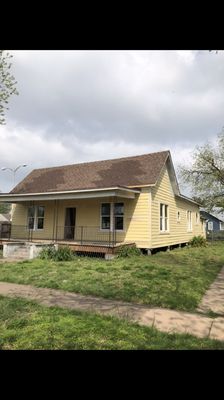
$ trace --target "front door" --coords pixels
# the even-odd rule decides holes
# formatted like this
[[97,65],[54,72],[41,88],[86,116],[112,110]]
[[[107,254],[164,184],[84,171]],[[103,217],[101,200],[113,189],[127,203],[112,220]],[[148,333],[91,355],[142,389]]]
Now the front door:
[[75,228],[76,212],[76,208],[66,208],[65,217],[64,237],[65,240],[74,240]]

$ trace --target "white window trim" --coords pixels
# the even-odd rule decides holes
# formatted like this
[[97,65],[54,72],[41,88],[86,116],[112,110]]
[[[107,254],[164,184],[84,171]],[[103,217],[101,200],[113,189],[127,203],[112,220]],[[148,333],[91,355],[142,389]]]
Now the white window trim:
[[[181,213],[179,209],[177,212],[177,223],[180,223],[181,221]],[[179,214],[179,219],[178,216],[178,212]]]
[[[104,201],[100,203],[100,232],[113,232],[115,231],[119,233],[126,232],[125,227],[125,205],[124,201],[117,201],[113,202],[109,201]],[[113,230],[114,226],[114,214],[113,212],[114,208],[114,204],[117,203],[123,203],[124,205],[123,223],[124,230],[117,230],[119,229]],[[102,204],[110,204],[110,229],[102,229],[102,217],[101,212],[102,208]]]
[[[169,220],[169,205],[165,203],[159,203],[159,230],[160,234],[168,234],[170,233]],[[160,211],[160,207],[161,205],[164,206],[167,206],[167,230],[160,229],[160,218],[161,220]],[[165,212],[164,212],[164,216],[162,220],[162,225],[165,226],[165,222],[164,224],[165,218]],[[164,209],[164,208],[163,206],[163,211]]]
[[[98,231],[103,232],[107,232],[111,231],[111,202],[109,202],[103,201],[105,202],[101,202],[100,205],[100,230]],[[103,229],[102,226],[102,213],[101,215],[102,208],[102,204],[110,204],[110,229]]]
[[[193,230],[192,217],[192,212],[191,210],[187,210],[186,214],[187,218],[187,232],[192,232]],[[190,216],[191,214],[191,218],[189,221],[188,218],[188,212],[191,213]],[[188,226],[190,225],[190,227]],[[189,223],[190,221],[190,224]]]
[[199,212],[197,212],[195,213],[196,225],[199,225],[200,218],[199,217]]
[[[34,218],[33,216],[34,220],[34,226],[33,228],[29,228],[29,217],[27,214],[27,230],[38,231],[42,231],[44,230],[44,226],[43,228],[39,228],[37,227],[38,225],[38,218],[37,211],[38,207],[44,207],[44,215],[43,219],[45,220],[45,206],[41,205],[35,205],[33,206],[28,206],[28,208],[30,207],[34,207]],[[45,225],[44,223],[43,226]],[[32,218],[31,216],[30,218]]]

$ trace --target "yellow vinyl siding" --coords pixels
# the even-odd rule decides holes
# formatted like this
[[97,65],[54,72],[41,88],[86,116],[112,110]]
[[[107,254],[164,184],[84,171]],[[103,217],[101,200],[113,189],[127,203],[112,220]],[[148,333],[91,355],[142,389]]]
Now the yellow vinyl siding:
[[28,235],[26,226],[27,224],[27,218],[24,216],[27,216],[27,203],[21,203],[19,204],[13,204],[12,211],[12,221],[11,234],[12,238],[21,239],[22,239]]
[[[165,166],[164,169],[156,186],[152,190],[152,212],[151,216],[152,220],[152,240],[151,244],[152,248],[167,246],[169,245],[188,242],[194,235],[205,235],[199,218],[199,223],[196,225],[196,212],[200,213],[197,205],[180,198],[175,197],[171,184],[168,171]],[[160,232],[160,203],[168,205],[168,218],[169,216],[168,232]],[[192,231],[188,232],[187,212],[188,210],[192,212]],[[177,216],[178,210],[180,213],[180,222],[177,221]]]
[[150,236],[151,231],[150,226],[150,212],[151,196],[149,188],[142,188],[140,194],[136,196],[136,199],[127,202],[126,207],[126,212],[125,216],[126,226],[127,227],[126,232],[125,240],[129,242],[135,242],[138,247],[148,248],[151,239]]
[[39,205],[45,207],[44,226],[44,230],[37,230],[33,231],[33,238],[38,239],[45,239],[49,237],[52,238],[53,232],[54,210],[54,202],[39,201],[41,202],[32,202],[22,203],[16,204],[13,210],[12,221],[12,237],[16,235],[18,239],[22,239],[27,237],[28,233],[27,225],[28,223],[28,207],[31,205]]

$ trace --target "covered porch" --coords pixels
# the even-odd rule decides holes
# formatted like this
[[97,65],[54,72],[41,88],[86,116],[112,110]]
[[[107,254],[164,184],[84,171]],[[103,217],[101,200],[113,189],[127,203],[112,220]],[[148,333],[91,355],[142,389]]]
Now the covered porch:
[[139,190],[131,189],[123,187],[117,187],[95,190],[84,190],[65,192],[39,193],[12,195],[14,194],[0,195],[0,201],[13,203],[11,232],[8,237],[0,239],[1,241],[39,243],[40,244],[47,244],[56,243],[60,246],[68,245],[75,251],[86,251],[111,252],[115,251],[121,245],[134,243],[128,239],[127,234],[131,220],[132,211],[135,205]]

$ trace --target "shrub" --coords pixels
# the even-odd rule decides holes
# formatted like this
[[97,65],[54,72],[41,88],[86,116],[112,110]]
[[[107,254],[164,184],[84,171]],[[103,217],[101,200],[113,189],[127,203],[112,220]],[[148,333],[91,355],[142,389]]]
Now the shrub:
[[205,238],[202,236],[195,236],[189,241],[189,245],[192,247],[205,247],[207,246],[207,242]]
[[54,253],[55,255],[56,249],[52,246],[48,246],[44,248],[43,248],[39,254],[39,258],[44,259],[53,259],[54,257]]
[[40,252],[39,257],[42,259],[50,259],[56,261],[71,261],[74,257],[74,255],[70,248],[65,246],[66,247],[62,247],[57,250],[53,247],[51,246],[49,246],[45,248]]
[[142,255],[141,250],[139,249],[135,246],[131,246],[123,245],[125,246],[121,246],[118,251],[117,254],[118,257],[127,257],[138,256]]
[[54,261],[71,261],[74,257],[74,255],[71,249],[70,248],[65,246],[66,247],[61,247],[56,251],[55,252],[54,257]]

